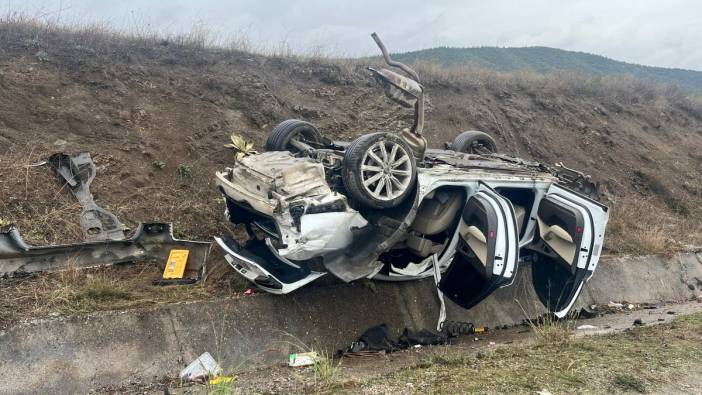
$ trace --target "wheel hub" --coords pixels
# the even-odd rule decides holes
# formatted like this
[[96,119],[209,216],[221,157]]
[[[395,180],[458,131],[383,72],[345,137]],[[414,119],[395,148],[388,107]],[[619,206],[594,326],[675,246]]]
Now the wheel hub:
[[403,194],[410,185],[412,174],[410,154],[403,146],[390,140],[382,140],[370,146],[363,157],[362,172],[363,185],[367,192],[375,198],[381,200],[391,200]]

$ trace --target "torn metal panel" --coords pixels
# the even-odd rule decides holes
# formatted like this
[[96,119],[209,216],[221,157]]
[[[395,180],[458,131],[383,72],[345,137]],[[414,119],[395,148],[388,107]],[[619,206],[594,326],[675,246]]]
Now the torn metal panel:
[[106,240],[123,240],[125,236],[123,231],[124,227],[117,217],[112,213],[98,206],[95,202],[89,188],[96,175],[96,167],[89,153],[82,153],[72,156],[61,153],[50,156],[47,162],[60,177],[64,179],[83,209],[80,220],[81,227],[85,240],[89,241]]
[[199,279],[204,270],[206,260],[211,246],[211,242],[180,240],[174,238],[172,224],[164,223],[141,223],[133,236],[124,240],[106,240],[54,246],[30,246],[22,239],[18,230],[14,228],[0,234],[0,277],[10,277],[43,271],[58,271],[68,267],[85,268],[148,260],[166,261],[171,249],[176,248],[186,249],[190,251],[184,277]]
[[367,221],[357,211],[341,211],[337,212],[328,212],[302,215],[300,219],[301,224],[298,241],[289,241],[287,248],[280,249],[278,253],[285,258],[296,260],[305,260],[328,252],[345,248],[350,245],[353,239],[352,229],[361,228],[367,225]]

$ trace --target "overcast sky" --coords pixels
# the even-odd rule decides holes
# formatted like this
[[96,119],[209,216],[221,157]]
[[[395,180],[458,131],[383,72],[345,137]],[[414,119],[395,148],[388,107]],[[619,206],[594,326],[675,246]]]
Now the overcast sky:
[[190,31],[197,25],[203,26],[222,42],[231,37],[244,36],[269,48],[277,48],[282,43],[296,51],[310,51],[320,48],[324,53],[351,56],[377,54],[369,34],[376,30],[393,52],[440,46],[470,47],[475,46],[546,46],[593,53],[624,61],[648,65],[702,70],[702,0],[530,0],[446,0],[442,1],[416,0],[391,1],[375,0],[324,1],[320,0],[113,0],[0,0],[0,14],[12,10],[66,23],[106,23],[115,29],[128,31],[143,27],[166,34],[176,34]]

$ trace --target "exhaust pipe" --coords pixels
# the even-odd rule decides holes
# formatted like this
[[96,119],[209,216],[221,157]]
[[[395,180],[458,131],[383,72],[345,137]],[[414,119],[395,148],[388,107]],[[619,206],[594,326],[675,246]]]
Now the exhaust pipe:
[[[422,135],[424,123],[424,108],[423,89],[420,90],[416,98],[414,123],[410,131],[402,131],[402,137],[412,149],[416,157],[420,159],[423,158],[426,151],[427,141]],[[371,36],[379,48],[387,65],[400,69],[406,73],[411,79],[418,83],[420,82],[417,72],[403,63],[393,60],[390,56],[385,46],[379,36],[374,31]]]

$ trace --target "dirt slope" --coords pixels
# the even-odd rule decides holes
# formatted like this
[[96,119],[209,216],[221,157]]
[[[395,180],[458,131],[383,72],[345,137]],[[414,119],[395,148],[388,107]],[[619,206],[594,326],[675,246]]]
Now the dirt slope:
[[[92,188],[98,203],[114,211],[127,224],[156,219],[175,222],[182,236],[207,238],[227,231],[218,192],[213,185],[214,171],[231,163],[231,155],[223,146],[232,132],[240,133],[261,147],[270,128],[286,118],[304,118],[339,139],[351,139],[366,131],[396,131],[411,124],[411,113],[389,102],[364,68],[351,62],[309,61],[265,57],[232,51],[211,50],[164,41],[130,40],[101,33],[46,30],[28,25],[0,24],[0,221],[17,223],[27,239],[42,243],[80,239],[77,206],[45,167],[25,167],[53,152],[91,151],[99,170]],[[678,241],[697,241],[688,236],[701,226],[702,189],[702,106],[674,91],[650,87],[634,81],[559,75],[507,75],[468,69],[458,72],[423,66],[422,71],[430,102],[426,133],[432,147],[441,145],[463,130],[478,129],[494,134],[502,151],[551,163],[560,162],[590,174],[601,184],[607,200],[627,216],[614,216],[610,230],[609,251],[622,252],[667,248]],[[153,164],[163,161],[163,169]]]

